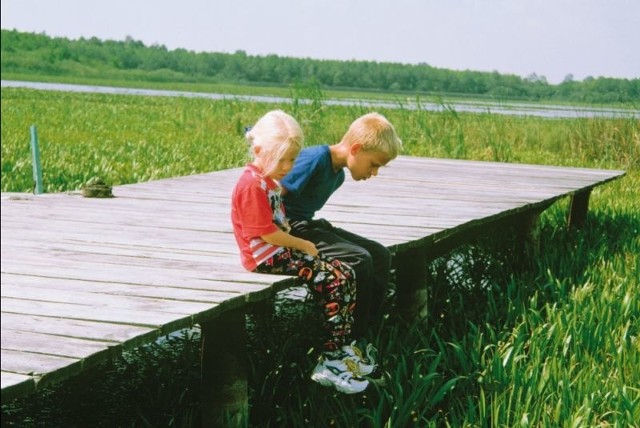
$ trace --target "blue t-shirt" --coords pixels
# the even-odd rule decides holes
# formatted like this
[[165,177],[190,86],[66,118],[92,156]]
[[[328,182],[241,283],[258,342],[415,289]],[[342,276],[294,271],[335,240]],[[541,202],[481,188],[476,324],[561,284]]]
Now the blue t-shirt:
[[281,185],[287,189],[287,193],[283,196],[283,202],[285,206],[285,213],[288,218],[294,221],[299,220],[312,220],[317,210],[321,209],[335,190],[341,186],[346,178],[343,168],[334,173],[329,146],[323,145],[321,146],[311,146],[303,149],[297,158],[292,169],[281,181]]

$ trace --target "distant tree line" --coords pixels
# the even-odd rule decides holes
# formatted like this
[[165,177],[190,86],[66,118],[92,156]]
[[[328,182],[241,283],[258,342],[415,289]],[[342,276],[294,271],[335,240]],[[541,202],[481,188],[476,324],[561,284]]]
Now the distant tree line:
[[3,29],[1,33],[1,72],[50,75],[106,76],[168,82],[221,82],[278,85],[286,86],[295,83],[313,81],[325,89],[348,89],[415,94],[464,95],[497,99],[543,100],[597,103],[638,103],[640,99],[640,79],[619,79],[603,77],[590,77],[576,82],[570,74],[558,85],[549,84],[544,76],[532,74],[526,78],[496,72],[458,71],[436,68],[426,64],[407,64],[367,61],[345,61],[284,57],[276,55],[254,56],[241,51],[233,53],[197,52],[181,49],[169,50],[163,45],[148,46],[129,37],[123,41],[102,40],[95,38],[75,40]]

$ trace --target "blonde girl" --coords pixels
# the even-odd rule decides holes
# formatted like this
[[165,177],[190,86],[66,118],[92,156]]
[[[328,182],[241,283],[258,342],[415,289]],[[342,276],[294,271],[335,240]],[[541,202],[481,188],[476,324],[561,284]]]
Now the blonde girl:
[[281,198],[282,189],[279,182],[290,170],[303,145],[304,138],[302,129],[294,118],[280,109],[265,113],[245,134],[253,160],[246,166],[233,191],[231,217],[235,237],[240,251],[241,263],[249,271],[293,276],[312,293],[318,297],[324,318],[324,330],[326,334],[321,347],[322,354],[311,378],[325,386],[332,386],[341,392],[354,393],[363,391],[368,386],[368,381],[359,377],[359,369],[352,364],[355,357],[345,353],[341,349],[350,341],[356,290],[354,269],[338,260],[322,257],[311,241],[292,236]]

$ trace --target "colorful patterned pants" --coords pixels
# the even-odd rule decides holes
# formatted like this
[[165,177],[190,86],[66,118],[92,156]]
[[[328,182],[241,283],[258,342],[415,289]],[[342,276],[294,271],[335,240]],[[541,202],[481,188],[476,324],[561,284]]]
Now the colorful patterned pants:
[[301,285],[303,285],[318,298],[324,318],[323,326],[326,333],[323,344],[325,351],[333,351],[348,343],[350,339],[356,300],[355,271],[349,266],[335,259],[331,259],[319,256],[313,257],[294,249],[283,248],[283,250],[257,267],[254,272],[277,274],[295,275]]

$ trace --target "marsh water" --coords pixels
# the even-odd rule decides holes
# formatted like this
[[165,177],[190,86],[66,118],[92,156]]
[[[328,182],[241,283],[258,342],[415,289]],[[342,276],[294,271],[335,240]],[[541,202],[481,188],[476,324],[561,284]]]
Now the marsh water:
[[[616,118],[640,118],[640,110],[599,107],[569,106],[558,105],[509,102],[473,101],[457,101],[450,103],[417,102],[414,98],[392,101],[357,100],[353,99],[329,99],[322,102],[328,105],[358,105],[367,107],[400,108],[411,110],[446,111],[527,116],[554,118],[586,118],[593,117]],[[73,84],[34,82],[2,80],[1,87],[25,88],[42,90],[132,95],[161,96],[203,98],[219,100],[226,99],[267,103],[292,103],[291,98],[267,96],[247,95],[238,95],[167,90],[141,89]],[[312,102],[306,99],[298,102]]]

